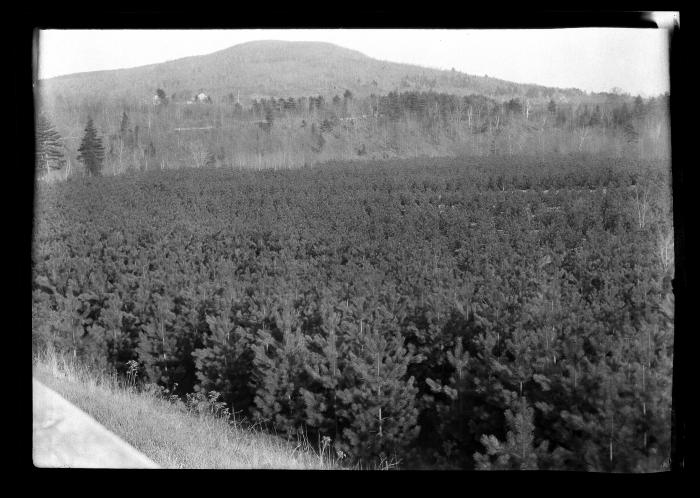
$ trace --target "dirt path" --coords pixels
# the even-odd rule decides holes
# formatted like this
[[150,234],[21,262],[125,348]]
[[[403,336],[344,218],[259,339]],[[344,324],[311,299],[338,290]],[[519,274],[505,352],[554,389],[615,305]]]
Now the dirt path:
[[33,463],[38,467],[99,468],[159,468],[155,463],[100,424],[87,414],[73,405],[55,392],[34,378],[32,382],[33,396]]

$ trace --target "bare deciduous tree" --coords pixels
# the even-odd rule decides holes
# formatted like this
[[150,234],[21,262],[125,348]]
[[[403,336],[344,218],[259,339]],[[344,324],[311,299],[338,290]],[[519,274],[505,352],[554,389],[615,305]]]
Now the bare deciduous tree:
[[639,229],[644,229],[646,225],[646,220],[649,208],[649,193],[650,187],[648,183],[641,186],[636,183],[633,187],[635,206],[637,215]]
[[665,233],[659,233],[658,238],[658,254],[661,265],[664,272],[668,271],[673,266],[674,260],[674,250],[673,229]]
[[580,153],[583,149],[583,148],[585,141],[589,134],[590,130],[591,129],[587,126],[583,126],[582,128],[578,130],[577,134],[579,139],[578,150]]

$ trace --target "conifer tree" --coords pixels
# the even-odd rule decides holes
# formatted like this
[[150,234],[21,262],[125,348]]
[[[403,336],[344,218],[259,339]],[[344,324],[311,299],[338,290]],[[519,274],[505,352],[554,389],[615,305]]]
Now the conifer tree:
[[101,138],[97,136],[97,132],[94,126],[92,118],[88,116],[88,121],[85,130],[85,134],[78,150],[78,160],[84,164],[88,173],[93,176],[97,176],[101,173],[102,163],[104,156],[104,149]]
[[168,383],[172,381],[169,370],[175,369],[179,361],[175,353],[177,346],[177,339],[172,332],[172,324],[175,318],[173,311],[173,303],[168,297],[153,293],[153,303],[149,308],[149,312],[152,318],[142,325],[137,348],[138,357],[144,367],[149,379],[159,382]]
[[123,140],[126,136],[128,131],[129,120],[128,116],[124,110],[122,117],[120,127],[120,135]]
[[505,412],[506,422],[509,428],[505,444],[492,435],[490,436],[483,435],[481,441],[486,449],[486,454],[475,453],[474,457],[478,470],[538,470],[538,454],[546,451],[547,444],[543,443],[537,450],[534,445],[534,424],[533,420],[534,412],[528,403],[526,397],[521,397],[515,406],[515,413],[510,409]]
[[375,309],[372,325],[363,325],[355,330],[353,349],[349,352],[346,370],[348,385],[345,389],[338,390],[337,396],[343,407],[338,409],[339,417],[344,418],[347,424],[343,432],[349,454],[359,458],[391,457],[402,452],[417,436],[420,429],[417,423],[418,411],[415,404],[417,391],[413,377],[406,378],[408,365],[417,359],[404,347],[403,337],[396,332],[396,324],[387,316],[381,305]]
[[236,299],[240,299],[239,293],[231,293],[231,297],[223,298],[216,308],[216,315],[206,315],[206,322],[210,334],[204,334],[202,347],[193,352],[200,387],[207,392],[213,390],[222,393],[226,402],[231,404],[234,412],[248,410],[252,403],[253,394],[249,385],[253,353],[251,349],[252,336],[244,327],[237,325],[236,318],[230,316]]
[[469,429],[467,425],[469,418],[467,401],[471,393],[469,391],[474,389],[469,370],[470,357],[469,352],[464,350],[461,337],[458,337],[452,350],[447,350],[446,355],[447,362],[452,370],[448,383],[443,385],[439,382],[429,377],[425,379],[426,384],[430,389],[432,393],[428,399],[433,402],[438,419],[436,423],[436,429],[443,443],[444,448],[456,444],[461,447],[465,446]]
[[280,312],[265,313],[264,321],[273,316],[277,325],[272,331],[264,327],[256,332],[255,343],[251,348],[254,354],[253,384],[256,389],[254,417],[258,420],[273,423],[275,429],[290,434],[295,434],[297,429],[304,424],[304,403],[298,389],[301,384],[300,377],[304,373],[308,355],[307,340],[301,330],[298,313],[294,308],[290,297],[283,300]]
[[340,434],[340,430],[337,413],[338,403],[336,392],[341,384],[343,371],[345,367],[343,337],[339,328],[339,314],[335,312],[328,299],[324,299],[320,304],[319,309],[322,322],[321,333],[314,336],[309,346],[309,361],[305,367],[307,374],[311,377],[311,381],[307,387],[299,389],[306,405],[306,419],[307,423],[325,435],[330,435],[333,440],[337,441]]
[[126,313],[122,310],[123,304],[121,297],[117,294],[110,294],[105,302],[106,306],[102,310],[100,314],[100,321],[105,332],[108,347],[107,352],[107,357],[113,365],[117,365],[119,352],[123,349],[124,335],[122,331],[122,321],[125,316],[134,316]]
[[37,121],[36,136],[36,169],[39,177],[44,176],[51,169],[60,169],[63,165],[63,145],[60,141],[60,136],[55,130],[49,120],[44,114],[40,114]]

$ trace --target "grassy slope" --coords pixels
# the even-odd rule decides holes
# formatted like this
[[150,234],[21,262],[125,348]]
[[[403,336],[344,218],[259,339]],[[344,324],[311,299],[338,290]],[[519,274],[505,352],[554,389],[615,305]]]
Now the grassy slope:
[[35,358],[32,375],[94,418],[100,423],[164,468],[267,468],[300,469],[332,469],[338,467],[328,455],[319,456],[306,441],[290,442],[252,429],[231,425],[225,420],[211,416],[197,416],[183,411],[167,401],[151,395],[124,388],[112,377],[98,374],[54,356],[50,355]]

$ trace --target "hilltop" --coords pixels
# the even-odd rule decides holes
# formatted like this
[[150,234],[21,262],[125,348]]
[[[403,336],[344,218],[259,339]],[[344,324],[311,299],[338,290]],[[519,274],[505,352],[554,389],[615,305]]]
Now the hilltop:
[[484,76],[475,76],[452,70],[442,70],[374,59],[359,52],[328,43],[318,42],[254,41],[233,46],[207,55],[195,56],[134,68],[71,74],[40,81],[40,86],[46,93],[71,100],[76,98],[119,99],[133,100],[150,98],[158,87],[164,89],[168,96],[184,99],[195,92],[205,90],[215,101],[232,94],[239,95],[243,103],[255,98],[312,95],[332,96],[349,90],[358,97],[387,93],[391,91],[436,91],[459,95],[476,94],[505,97],[518,95],[551,96],[555,94],[573,96],[583,94],[578,89],[561,90],[535,85],[519,84]]

